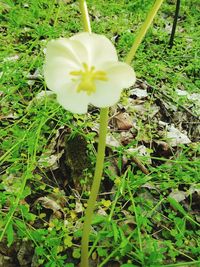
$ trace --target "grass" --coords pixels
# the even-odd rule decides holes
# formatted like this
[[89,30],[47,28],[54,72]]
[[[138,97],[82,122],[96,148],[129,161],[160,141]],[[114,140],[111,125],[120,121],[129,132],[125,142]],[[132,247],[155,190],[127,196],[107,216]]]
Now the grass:
[[[38,1],[7,1],[0,2],[1,54],[0,52],[1,112],[0,118],[1,128],[0,136],[1,144],[0,154],[1,168],[0,203],[1,207],[0,218],[0,253],[9,256],[4,266],[14,261],[15,266],[22,265],[19,255],[24,243],[30,247],[26,266],[30,266],[31,261],[37,266],[63,266],[70,267],[77,266],[80,256],[80,242],[83,210],[88,196],[88,185],[92,178],[96,147],[94,140],[95,132],[91,131],[98,121],[98,111],[83,116],[73,115],[61,108],[53,98],[36,99],[37,94],[46,88],[42,75],[42,67],[44,59],[44,51],[47,41],[61,36],[67,37],[82,30],[77,2],[53,1],[44,0]],[[199,144],[195,143],[177,148],[170,157],[158,155],[153,147],[149,146],[150,156],[140,158],[141,162],[148,165],[149,172],[147,176],[139,170],[135,164],[128,159],[128,164],[124,165],[123,160],[128,148],[144,143],[144,135],[149,144],[158,136],[152,121],[148,123],[139,117],[140,132],[135,140],[129,140],[127,145],[107,151],[104,178],[93,224],[90,255],[95,266],[120,266],[124,267],[143,266],[147,267],[166,266],[200,266],[200,238],[198,210],[199,188]],[[180,99],[176,93],[176,89],[183,89],[191,93],[198,92],[199,84],[199,0],[182,1],[179,21],[173,48],[168,50],[170,32],[168,26],[172,24],[176,1],[166,1],[159,12],[152,27],[138,51],[133,64],[138,78],[145,80],[153,87],[173,98],[175,106],[188,106],[187,100]],[[115,43],[119,55],[122,60],[131,47],[136,32],[154,1],[150,0],[124,1],[88,0],[93,32],[103,33]],[[83,190],[76,193],[77,184],[69,183],[63,156],[58,154],[52,147],[56,144],[62,152],[66,143],[65,136],[72,138],[79,134],[87,139],[87,153],[92,164],[80,180]],[[61,165],[57,171],[52,171],[48,159],[52,154],[56,155]],[[184,191],[186,198],[180,202],[169,198],[172,189],[180,194]],[[117,173],[113,170],[113,159],[116,163]],[[3,252],[1,246],[11,248]],[[20,249],[15,249],[17,241],[20,245]],[[118,133],[113,133],[114,137],[119,138]],[[121,102],[126,104],[126,96]],[[153,163],[147,164],[149,158]]]

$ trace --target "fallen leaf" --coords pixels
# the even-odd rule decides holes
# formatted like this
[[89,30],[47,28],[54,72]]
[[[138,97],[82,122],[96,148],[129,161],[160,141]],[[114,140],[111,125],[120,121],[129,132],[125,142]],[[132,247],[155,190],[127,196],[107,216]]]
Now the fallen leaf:
[[40,99],[45,98],[43,97],[47,97],[54,94],[54,92],[50,91],[42,90],[41,92],[36,95],[35,99],[39,100]]
[[54,212],[61,209],[60,205],[57,204],[54,200],[49,198],[50,197],[41,197],[37,199],[36,202],[41,203],[42,206],[48,209],[54,210],[52,211]]
[[133,123],[131,118],[128,113],[124,112],[121,112],[119,113],[113,117],[113,120],[115,124],[117,129],[120,130],[128,130],[133,127]]
[[141,99],[146,98],[148,95],[147,91],[143,89],[137,88],[135,88],[131,90],[130,93],[130,97],[133,97],[134,99],[138,98]]
[[187,196],[187,193],[183,191],[179,190],[176,190],[172,189],[172,191],[169,195],[169,197],[170,197],[174,199],[178,202],[180,202],[184,200]]
[[106,145],[109,147],[115,147],[115,148],[120,146],[120,143],[119,142],[112,134],[108,133],[106,137]]
[[176,91],[177,95],[182,96],[187,96],[188,94],[188,92],[184,90],[176,89]]
[[176,128],[172,125],[168,127],[167,126],[167,130],[168,130],[166,134],[167,142],[173,147],[174,147],[180,144],[187,144],[191,143],[191,141],[186,134],[185,134],[181,132]]
[[52,197],[50,196],[44,196],[46,197],[41,197],[37,199],[34,203],[35,204],[40,203],[43,207],[47,209],[51,209],[53,212],[53,213],[50,218],[50,222],[51,221],[55,218],[57,218],[59,219],[63,217],[65,218],[65,213],[62,208],[59,202],[59,199],[50,198]]
[[61,156],[62,156],[62,152],[60,155],[59,153],[55,155],[42,155],[38,161],[39,167],[42,168],[48,169],[50,168],[52,170],[58,169],[59,167],[58,163]]
[[36,69],[33,74],[29,74],[26,76],[28,80],[27,82],[30,86],[34,85],[37,80],[41,80],[42,78],[42,74],[41,74],[39,69]]
[[132,132],[128,131],[124,131],[120,132],[121,145],[122,144],[124,146],[129,144],[134,138],[134,136]]
[[127,154],[133,156],[144,156],[149,158],[149,163],[151,163],[150,154],[150,152],[148,148],[147,149],[144,145],[140,145],[142,146],[139,146],[135,148],[130,148],[126,150]]
[[81,202],[76,201],[75,211],[76,213],[80,213],[83,212],[84,208],[83,210],[83,206]]

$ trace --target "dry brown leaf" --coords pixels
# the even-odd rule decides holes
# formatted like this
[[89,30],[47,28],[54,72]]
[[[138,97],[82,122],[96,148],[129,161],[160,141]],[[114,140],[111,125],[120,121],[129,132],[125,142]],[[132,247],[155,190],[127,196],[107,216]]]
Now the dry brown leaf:
[[113,121],[114,121],[116,126],[118,130],[128,130],[133,127],[133,123],[131,118],[128,113],[124,112],[121,112],[119,113],[113,117]]
[[58,219],[62,218],[62,216],[65,217],[65,214],[60,204],[57,203],[55,199],[50,198],[50,196],[46,197],[45,195],[45,197],[41,197],[36,200],[35,203],[35,204],[37,203],[41,203],[42,206],[47,209],[51,209],[53,212],[53,213],[50,219],[51,220],[55,218],[59,218]]
[[48,209],[54,210],[52,211],[54,212],[61,209],[61,206],[57,204],[54,200],[49,198],[50,197],[41,197],[37,199],[36,202],[41,203],[42,206]]

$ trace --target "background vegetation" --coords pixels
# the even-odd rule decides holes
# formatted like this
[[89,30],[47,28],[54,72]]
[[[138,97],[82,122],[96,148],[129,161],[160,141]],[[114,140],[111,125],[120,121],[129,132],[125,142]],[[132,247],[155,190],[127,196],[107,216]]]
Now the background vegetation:
[[[91,237],[91,266],[117,266],[126,267],[143,266],[147,267],[166,266],[200,266],[200,231],[199,202],[200,198],[199,119],[199,68],[200,29],[199,24],[200,4],[198,0],[182,1],[177,30],[173,48],[169,49],[168,45],[175,9],[175,0],[165,1],[144,41],[138,50],[133,64],[138,80],[136,87],[147,92],[149,96],[141,97],[129,90],[123,93],[121,103],[111,110],[110,132],[106,154],[105,171],[100,194],[97,204]],[[0,138],[1,183],[0,188],[0,266],[44,266],[48,267],[59,266],[73,267],[78,265],[80,257],[80,242],[83,214],[89,192],[95,161],[97,129],[99,112],[91,107],[87,116],[74,115],[62,109],[56,102],[54,97],[42,97],[41,92],[47,89],[44,83],[42,72],[45,48],[48,40],[63,37],[68,37],[82,30],[78,5],[77,1],[22,0],[0,2],[0,33],[1,37],[0,70],[1,125]],[[120,59],[123,60],[130,48],[138,30],[154,1],[150,0],[109,0],[87,0],[93,32],[105,34],[116,45]],[[191,142],[187,144],[181,143],[172,146],[164,136],[167,127],[173,124],[186,134]],[[142,146],[146,152],[142,155],[136,148]],[[129,117],[119,119],[115,114],[125,114]],[[119,120],[127,122],[130,126],[119,125]],[[163,130],[161,121],[166,123]],[[135,109],[139,104],[142,109]]]

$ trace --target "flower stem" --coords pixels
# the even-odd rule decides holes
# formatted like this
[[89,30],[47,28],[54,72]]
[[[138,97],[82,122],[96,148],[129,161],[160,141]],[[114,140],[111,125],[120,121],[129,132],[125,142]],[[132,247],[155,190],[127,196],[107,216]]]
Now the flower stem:
[[109,108],[102,108],[100,112],[100,121],[99,140],[97,156],[94,178],[88,203],[85,215],[85,219],[83,229],[83,231],[81,249],[81,263],[80,267],[88,267],[88,250],[89,236],[91,225],[93,212],[95,207],[95,204],[99,190],[102,174],[103,170],[103,166],[105,154],[106,138],[107,129],[108,121],[108,112]]
[[[100,114],[100,121],[99,140],[97,156],[96,163],[95,172],[93,182],[89,199],[87,204],[87,208],[85,213],[85,217],[84,221],[82,238],[81,245],[81,260],[80,267],[88,267],[89,265],[88,261],[89,255],[88,251],[89,245],[89,237],[92,220],[92,216],[94,211],[96,201],[99,190],[102,175],[104,159],[105,155],[106,137],[108,121],[108,114],[109,108],[102,108]],[[79,0],[79,5],[81,13],[83,25],[85,31],[91,33],[91,29],[89,16],[86,1],[84,0]]]
[[130,50],[130,51],[127,56],[125,60],[125,61],[127,64],[131,64],[131,62],[133,59],[135,55],[136,51],[137,50],[145,35],[151,24],[159,9],[163,1],[164,0],[156,0],[156,1],[149,13],[148,13],[145,21],[142,25],[138,33]]
[[79,6],[81,13],[82,19],[84,30],[85,31],[91,33],[91,29],[89,15],[86,2],[85,0],[79,0]]

